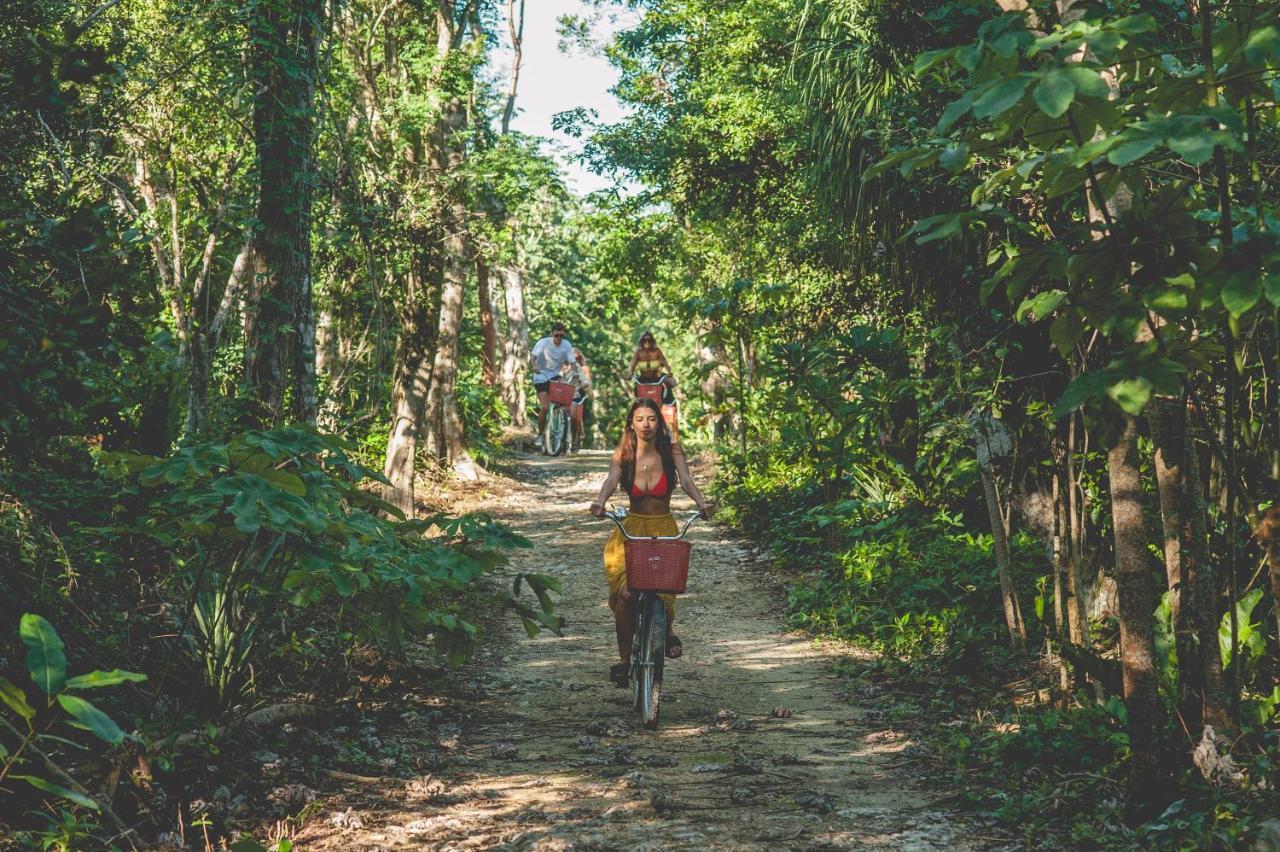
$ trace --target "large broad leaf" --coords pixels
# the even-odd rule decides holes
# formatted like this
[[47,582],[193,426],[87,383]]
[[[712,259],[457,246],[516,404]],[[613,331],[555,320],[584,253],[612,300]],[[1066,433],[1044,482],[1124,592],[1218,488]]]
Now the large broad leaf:
[[1065,69],[1071,80],[1077,94],[1085,97],[1104,98],[1109,97],[1111,90],[1108,84],[1097,71],[1074,63]]
[[1274,306],[1280,307],[1280,275],[1274,274],[1265,269],[1262,274],[1262,282],[1265,295],[1269,302]]
[[1233,275],[1227,280],[1222,289],[1221,296],[1223,304],[1233,317],[1239,317],[1256,305],[1262,296],[1262,283],[1261,276],[1256,273],[1248,272],[1241,272]]
[[1142,376],[1122,379],[1107,387],[1107,394],[1128,414],[1136,416],[1142,412],[1151,396],[1153,388],[1152,381]]
[[58,702],[77,722],[73,724],[86,730],[103,740],[113,745],[122,742],[125,738],[125,734],[111,718],[88,701],[73,695],[62,694],[58,696]]
[[1085,329],[1083,317],[1078,310],[1066,310],[1057,317],[1050,326],[1050,338],[1060,355],[1065,358],[1070,354],[1077,344]]
[[1268,59],[1275,55],[1280,47],[1280,28],[1273,24],[1253,31],[1245,43],[1244,54],[1247,62],[1254,65],[1264,64]]
[[1053,289],[1035,295],[1024,300],[1017,310],[1016,319],[1020,321],[1029,315],[1036,321],[1041,320],[1052,314],[1068,295],[1065,291]]
[[26,659],[28,670],[34,682],[49,696],[56,695],[64,687],[66,672],[66,662],[63,643],[51,624],[39,615],[28,613],[22,616],[20,623],[20,637],[29,649]]
[[995,84],[974,102],[972,110],[975,117],[981,119],[997,117],[1013,107],[1020,102],[1031,79],[1029,76],[1018,75]]
[[80,689],[90,689],[116,685],[127,682],[140,682],[146,680],[146,675],[117,669],[109,671],[96,671],[71,678],[66,681],[65,688],[69,690]]
[[938,157],[938,164],[952,173],[957,173],[967,164],[969,156],[969,147],[965,142],[961,142],[944,150]]
[[970,91],[948,104],[940,117],[935,130],[941,134],[946,133],[962,116],[970,111],[973,103],[974,93]]
[[27,700],[25,692],[6,678],[0,677],[0,700],[14,712],[29,722],[36,714],[35,709],[31,707]]
[[1160,144],[1160,138],[1153,136],[1139,136],[1114,147],[1109,151],[1107,159],[1113,165],[1120,167],[1126,166],[1144,157]]
[[35,776],[23,775],[12,775],[13,778],[24,781],[37,789],[65,799],[79,805],[96,811],[101,809],[99,804],[90,797]]
[[1057,118],[1066,113],[1074,99],[1076,89],[1072,78],[1067,69],[1052,69],[1041,79],[1034,92],[1034,99],[1041,110],[1050,117]]

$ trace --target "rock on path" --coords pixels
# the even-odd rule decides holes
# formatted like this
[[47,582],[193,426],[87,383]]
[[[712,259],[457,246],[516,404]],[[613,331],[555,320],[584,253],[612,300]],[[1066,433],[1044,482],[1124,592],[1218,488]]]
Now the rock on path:
[[410,779],[363,779],[328,801],[329,816],[311,819],[296,841],[303,849],[850,849],[980,849],[964,820],[929,804],[947,794],[912,775],[906,735],[860,717],[858,708],[837,698],[830,653],[806,637],[782,632],[778,604],[762,580],[747,549],[713,525],[695,526],[690,592],[680,599],[677,630],[685,641],[685,658],[668,664],[660,729],[651,733],[639,725],[630,706],[630,690],[615,689],[605,677],[616,650],[599,556],[610,527],[584,513],[607,468],[607,454],[587,453],[566,459],[523,458],[519,484],[486,509],[534,541],[534,548],[516,553],[514,568],[550,573],[564,583],[559,608],[569,621],[564,636],[527,637],[513,618],[505,640],[484,651],[466,712],[457,723],[418,724],[399,735],[422,746],[390,772]]

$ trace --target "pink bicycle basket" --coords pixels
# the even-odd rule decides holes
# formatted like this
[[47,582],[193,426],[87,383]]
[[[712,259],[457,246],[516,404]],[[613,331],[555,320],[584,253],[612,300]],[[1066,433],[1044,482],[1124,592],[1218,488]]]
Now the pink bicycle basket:
[[566,382],[552,381],[549,383],[548,394],[551,403],[566,406],[570,405],[573,401],[574,395],[574,386]]
[[636,398],[645,398],[661,404],[663,395],[663,386],[658,384],[637,384],[635,388],[635,394]]
[[684,540],[667,540],[648,538],[625,540],[625,556],[628,588],[637,591],[652,591],[679,594],[686,590],[690,561],[691,543]]

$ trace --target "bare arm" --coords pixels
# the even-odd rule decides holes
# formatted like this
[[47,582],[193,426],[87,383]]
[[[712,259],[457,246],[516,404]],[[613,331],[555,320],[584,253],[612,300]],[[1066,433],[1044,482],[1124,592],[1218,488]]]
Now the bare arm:
[[633,357],[627,370],[627,375],[634,375],[639,359],[639,350],[637,350],[633,353]]
[[680,484],[697,506],[703,517],[709,519],[714,512],[714,506],[707,502],[696,485],[689,469],[687,460],[682,447],[679,443],[672,444],[673,458]]
[[598,517],[603,515],[606,502],[613,494],[617,488],[622,476],[621,462],[615,457],[611,463],[610,470],[596,500],[589,506],[589,511]]

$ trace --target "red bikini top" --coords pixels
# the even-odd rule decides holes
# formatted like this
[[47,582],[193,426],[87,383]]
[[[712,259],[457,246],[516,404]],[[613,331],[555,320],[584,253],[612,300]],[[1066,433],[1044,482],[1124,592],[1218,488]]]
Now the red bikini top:
[[667,496],[673,490],[669,487],[665,470],[663,470],[662,474],[649,490],[639,490],[633,481],[630,488],[626,489],[628,493],[632,498],[650,496]]

